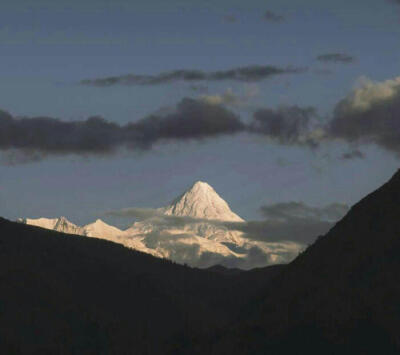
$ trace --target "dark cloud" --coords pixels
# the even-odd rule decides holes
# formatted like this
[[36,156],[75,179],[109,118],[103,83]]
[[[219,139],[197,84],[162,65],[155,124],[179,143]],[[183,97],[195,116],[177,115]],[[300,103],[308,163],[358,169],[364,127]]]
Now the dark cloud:
[[264,135],[270,138],[275,139],[282,144],[307,144],[313,146],[318,144],[315,135],[317,131],[313,128],[317,116],[315,108],[311,107],[288,106],[284,106],[277,109],[261,109],[255,112],[253,116],[253,120],[250,124],[248,128],[250,132]]
[[81,84],[87,85],[100,86],[127,85],[154,85],[172,82],[181,80],[184,81],[195,81],[206,80],[206,73],[201,71],[193,70],[178,70],[174,71],[166,72],[156,75],[141,75],[129,74],[118,76],[94,79],[90,79],[82,80]]
[[238,132],[244,130],[244,124],[240,121],[239,117],[222,106],[210,104],[202,100],[197,100],[185,98],[178,104],[175,112],[164,116],[151,115],[135,123],[134,128],[140,132],[144,141],[152,143],[160,139],[186,139],[197,138],[197,139],[215,136],[223,134],[233,134]]
[[268,65],[251,65],[224,70],[208,72],[198,70],[178,70],[166,72],[154,75],[140,75],[130,74],[112,77],[82,80],[80,84],[103,87],[118,85],[155,85],[169,83],[179,81],[195,82],[200,81],[217,81],[230,80],[250,82],[260,81],[276,75],[299,73],[306,71],[306,68],[288,67],[284,68]]
[[327,53],[329,54],[325,54],[317,56],[317,60],[323,62],[346,63],[352,63],[356,62],[354,57],[344,53]]
[[237,223],[233,223],[229,225],[231,229],[239,230],[245,233],[245,237],[250,239],[268,242],[275,242],[290,241],[298,243],[309,243],[314,242],[315,238],[326,233],[334,224],[338,220],[344,216],[349,208],[345,205],[336,203],[321,208],[311,207],[299,202],[290,202],[286,203],[281,203],[260,207],[265,220],[261,221],[251,221],[241,224]]
[[0,117],[0,150],[15,149],[37,151],[56,154],[75,153],[80,154],[84,153],[91,154],[102,154],[110,152],[123,140],[127,138],[122,128],[116,124],[108,122],[100,117],[91,117],[84,121],[62,121],[58,119],[49,117],[17,118],[7,115],[2,114]]
[[342,139],[351,144],[364,143],[373,143],[387,150],[400,154],[400,78],[393,79],[378,83],[367,81],[360,87],[356,89],[348,96],[337,104],[335,108],[333,118],[329,125],[328,133],[331,138]]
[[202,139],[245,132],[265,136],[275,140],[281,144],[317,146],[322,138],[323,133],[316,123],[316,112],[314,108],[293,106],[283,107],[276,109],[262,109],[255,112],[252,120],[248,125],[240,120],[239,116],[226,108],[224,104],[234,105],[238,106],[246,103],[247,97],[237,97],[232,93],[228,92],[223,95],[206,96],[199,99],[183,98],[174,109],[161,110],[138,121],[122,125],[110,122],[101,117],[92,117],[82,121],[63,121],[59,119],[50,117],[15,117],[4,111],[0,111],[0,151],[6,152],[7,156],[2,163],[9,164],[38,160],[48,155],[56,155],[75,154],[84,156],[112,154],[121,148],[140,151],[150,150],[154,144],[166,141],[180,141],[190,139]]
[[17,151],[25,157],[34,154],[36,159],[40,156],[50,155],[75,154],[83,155],[96,154],[101,155],[113,153],[117,149],[121,147],[139,150],[150,149],[152,145],[162,140],[172,140],[201,139],[226,134],[232,134],[244,130],[245,126],[236,115],[222,106],[210,104],[201,100],[185,98],[179,103],[174,111],[167,114],[153,114],[138,121],[124,125],[109,122],[100,117],[92,117],[82,121],[63,121],[52,117],[17,118],[4,111],[0,111],[0,150],[13,152]]
[[281,15],[275,13],[269,10],[267,10],[264,14],[263,19],[268,22],[279,23],[279,22],[283,22],[285,19],[285,17]]

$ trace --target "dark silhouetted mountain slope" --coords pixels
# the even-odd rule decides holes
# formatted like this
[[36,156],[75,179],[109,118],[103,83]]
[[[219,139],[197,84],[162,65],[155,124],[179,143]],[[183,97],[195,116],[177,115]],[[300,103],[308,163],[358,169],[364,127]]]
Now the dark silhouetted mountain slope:
[[186,267],[141,253],[107,241],[66,234],[8,221],[0,218],[0,354],[164,354],[171,346],[171,339],[183,329],[194,334],[201,333],[226,323],[251,295],[256,293],[267,280],[276,273],[270,273],[267,267],[263,272],[264,277],[254,279],[253,274],[244,272],[234,276]]
[[201,353],[227,354],[400,354],[400,171],[394,175],[390,181],[352,207],[348,214],[324,236],[320,238],[302,254],[286,267],[259,297],[242,310],[239,320],[232,325],[229,332],[224,331],[212,338],[205,340]]

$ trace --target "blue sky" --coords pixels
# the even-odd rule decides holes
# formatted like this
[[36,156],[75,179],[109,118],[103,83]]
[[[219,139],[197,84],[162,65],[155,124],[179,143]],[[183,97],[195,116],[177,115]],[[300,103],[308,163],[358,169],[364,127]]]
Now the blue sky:
[[[0,4],[0,108],[16,116],[49,116],[66,120],[83,120],[90,116],[99,115],[110,121],[122,124],[136,121],[161,109],[174,107],[182,98],[221,94],[229,90],[239,96],[254,91],[245,107],[229,108],[247,121],[255,110],[261,108],[276,108],[283,105],[313,106],[317,109],[322,121],[329,121],[336,104],[354,88],[361,76],[380,81],[396,77],[399,73],[400,51],[400,6],[383,0],[321,2],[316,0],[300,1],[171,1],[30,1],[4,1]],[[262,205],[285,201],[299,201],[318,206],[334,202],[352,204],[385,181],[398,167],[397,155],[374,145],[362,146],[365,157],[361,159],[343,160],[340,154],[349,149],[346,144],[329,143],[317,150],[301,146],[289,146],[245,134],[201,141],[160,143],[150,152],[126,152],[106,157],[50,156],[38,162],[12,165],[0,165],[0,215],[10,218],[65,215],[77,223],[86,223],[104,214],[108,210],[132,206],[145,207],[158,207],[167,203],[196,180],[206,180],[230,203],[233,210],[247,219],[259,218],[258,208]],[[266,65],[308,68],[304,73],[279,75],[254,83],[233,81],[201,82],[208,92],[193,91],[191,83],[180,81],[161,85],[96,87],[79,85],[81,79],[106,77],[131,73],[152,75],[176,69],[194,69],[210,72],[249,65]],[[355,58],[353,63],[320,62],[315,57],[328,53],[345,53]],[[269,22],[262,18],[267,10],[285,17],[281,22]]]

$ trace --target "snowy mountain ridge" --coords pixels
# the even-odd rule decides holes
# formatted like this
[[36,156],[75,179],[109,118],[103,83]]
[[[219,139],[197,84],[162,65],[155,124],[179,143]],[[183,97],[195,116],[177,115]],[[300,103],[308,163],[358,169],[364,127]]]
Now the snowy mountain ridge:
[[[300,251],[302,246],[293,242],[265,242],[250,240],[241,232],[227,228],[224,224],[215,222],[229,222],[246,223],[243,219],[232,211],[229,206],[207,182],[198,181],[169,205],[158,209],[160,216],[147,218],[132,224],[127,230],[121,230],[98,219],[94,222],[82,227],[75,225],[64,217],[57,218],[19,219],[20,222],[65,233],[99,238],[109,240],[139,251],[151,254],[157,257],[167,258],[179,263],[185,263],[197,267],[209,267],[216,264],[246,269],[278,263],[286,262]],[[168,217],[183,217],[176,222]]]

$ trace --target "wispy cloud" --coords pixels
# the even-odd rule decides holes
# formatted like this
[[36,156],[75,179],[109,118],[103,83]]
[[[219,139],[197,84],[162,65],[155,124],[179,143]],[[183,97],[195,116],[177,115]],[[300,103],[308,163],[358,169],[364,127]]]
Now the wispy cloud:
[[273,219],[284,220],[292,218],[307,218],[331,221],[336,221],[344,216],[348,209],[347,205],[336,203],[321,207],[315,207],[309,206],[302,202],[296,202],[292,201],[292,202],[277,203],[277,204],[262,206],[260,209],[263,216],[268,219]]
[[353,63],[356,61],[354,57],[345,53],[326,53],[328,54],[324,54],[317,56],[317,60],[321,62],[345,63],[348,64]]
[[156,85],[169,83],[179,81],[193,82],[204,81],[222,81],[229,80],[245,82],[255,82],[267,79],[277,75],[304,73],[308,68],[290,67],[281,67],[269,65],[250,65],[224,70],[207,72],[199,70],[187,70],[185,69],[165,72],[153,75],[145,75],[129,74],[118,76],[82,80],[80,83],[86,85],[104,87],[119,85]]
[[288,202],[286,203],[279,203],[261,207],[261,211],[265,219],[262,221],[250,221],[242,224],[236,223],[230,224],[230,228],[244,232],[246,237],[252,239],[267,242],[274,242],[291,241],[299,243],[311,243],[319,236],[324,234],[340,219],[347,213],[348,209],[347,205],[336,203],[323,207],[312,207],[300,202]]

